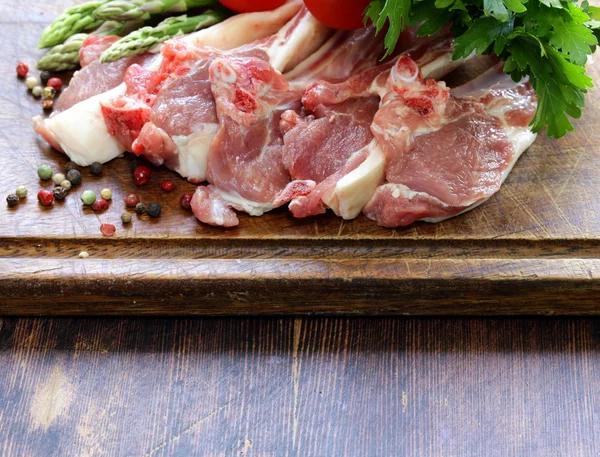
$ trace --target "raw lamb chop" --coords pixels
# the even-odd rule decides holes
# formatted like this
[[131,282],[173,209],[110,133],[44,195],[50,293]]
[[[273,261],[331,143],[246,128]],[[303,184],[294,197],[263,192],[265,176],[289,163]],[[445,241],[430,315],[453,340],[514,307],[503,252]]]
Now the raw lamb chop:
[[[297,218],[323,213],[329,205],[338,215],[348,218],[356,217],[382,179],[384,164],[384,157],[371,132],[371,123],[380,106],[380,101],[391,89],[387,80],[395,59],[377,67],[365,71],[339,84],[319,82],[306,88],[303,98],[303,105],[313,114],[306,119],[291,111],[283,114],[281,126],[285,134],[284,138],[285,146],[283,156],[284,164],[294,179],[315,182],[317,187],[307,195],[296,198],[290,203],[290,209]],[[461,62],[451,62],[453,39],[450,34],[444,33],[431,39],[420,39],[417,45],[405,53],[416,58],[426,74],[439,77],[457,67]]]
[[[84,56],[84,61],[87,65],[75,74],[69,86],[60,97],[59,107],[62,112],[55,112],[50,118],[44,119],[40,116],[34,117],[34,130],[57,150],[65,152],[74,161],[84,167],[95,161],[106,162],[122,154],[124,150],[113,136],[109,134],[100,109],[100,102],[123,96],[127,88],[122,82],[124,73],[131,63],[130,59],[122,59],[116,62],[104,64],[98,62],[88,63],[90,59]],[[180,38],[185,42],[199,47],[204,45],[223,50],[232,49],[276,33],[286,23],[298,12],[302,4],[300,1],[292,1],[273,11],[239,14],[211,27]],[[160,66],[161,57],[152,60],[152,66]],[[145,57],[136,57],[131,59],[145,59]]]
[[102,103],[102,112],[110,133],[115,136],[123,148],[139,155],[144,155],[157,165],[164,164],[193,182],[200,182],[206,179],[207,155],[211,142],[219,127],[209,76],[209,67],[214,60],[224,56],[246,57],[271,62],[274,68],[282,71],[293,66],[316,50],[330,34],[330,30],[314,19],[304,7],[298,14],[274,35],[249,45],[226,52],[212,48],[190,45],[179,40],[172,40],[161,48],[162,64],[158,70],[150,71],[135,65],[129,68],[125,77],[127,95]]
[[216,100],[220,127],[209,154],[207,179],[212,185],[198,189],[192,202],[195,215],[203,222],[214,225],[232,226],[240,223],[231,207],[257,216],[311,190],[315,184],[296,180],[290,185],[291,178],[282,161],[283,136],[279,127],[281,115],[285,110],[300,111],[302,88],[306,82],[323,77],[334,80],[345,79],[358,70],[375,65],[381,54],[381,41],[372,27],[354,32],[338,32],[323,47],[291,73],[298,78],[291,82],[267,63],[251,57],[237,58],[225,57],[214,61],[210,68],[211,87]]
[[459,214],[475,207],[497,192],[520,155],[535,139],[528,126],[535,113],[537,101],[533,90],[527,82],[514,83],[502,70],[502,66],[498,65],[470,83],[451,92],[443,83],[423,79],[415,62],[407,58],[399,61],[391,75],[396,90],[387,96],[383,106],[376,115],[373,124],[373,132],[386,157],[385,184],[378,187],[364,208],[364,215],[385,227],[407,226],[417,220],[436,222]]

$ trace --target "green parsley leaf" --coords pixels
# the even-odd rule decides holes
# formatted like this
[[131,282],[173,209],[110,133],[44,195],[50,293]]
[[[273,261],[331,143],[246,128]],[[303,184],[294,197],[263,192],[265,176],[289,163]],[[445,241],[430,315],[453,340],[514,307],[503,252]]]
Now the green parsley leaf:
[[370,3],[365,12],[365,17],[371,19],[378,33],[383,29],[385,25],[389,22],[389,27],[385,37],[384,43],[386,48],[386,52],[385,57],[392,53],[395,48],[399,38],[400,34],[406,26],[412,4],[410,0],[375,0]]

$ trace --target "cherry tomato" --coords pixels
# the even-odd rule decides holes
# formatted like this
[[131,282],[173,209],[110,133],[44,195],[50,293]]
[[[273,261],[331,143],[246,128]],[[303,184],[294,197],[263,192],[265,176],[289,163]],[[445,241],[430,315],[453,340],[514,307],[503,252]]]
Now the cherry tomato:
[[240,13],[261,11],[265,11],[274,9],[284,4],[287,0],[219,0],[221,4],[232,10]]
[[371,0],[305,0],[305,4],[314,17],[324,24],[335,29],[350,30],[361,28],[363,25],[363,13]]

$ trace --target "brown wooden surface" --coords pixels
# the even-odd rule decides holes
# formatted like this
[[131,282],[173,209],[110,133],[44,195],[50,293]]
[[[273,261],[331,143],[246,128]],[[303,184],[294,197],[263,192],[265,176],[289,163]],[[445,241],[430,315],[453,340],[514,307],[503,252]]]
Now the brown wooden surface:
[[[50,149],[32,131],[30,118],[42,110],[15,75],[14,67],[20,59],[34,66],[38,52],[35,47],[41,30],[69,0],[50,2],[0,2],[0,49],[5,57],[0,62],[0,194],[3,198],[20,184],[28,185],[31,196],[14,210],[0,205],[0,314],[197,314],[338,312],[428,314],[597,314],[600,309],[600,133],[600,91],[591,91],[584,118],[576,122],[576,131],[556,142],[542,135],[522,157],[500,192],[475,211],[439,224],[420,223],[404,229],[382,229],[362,217],[350,222],[329,215],[297,221],[284,209],[256,218],[242,216],[240,227],[226,230],[199,225],[190,213],[178,208],[179,195],[194,188],[166,170],[156,170],[150,184],[138,192],[147,201],[160,201],[165,209],[159,221],[135,217],[131,228],[123,228],[118,217],[123,210],[122,196],[136,189],[128,171],[130,156],[107,165],[102,177],[97,178],[84,171],[84,184],[51,209],[39,207],[35,195],[41,186],[36,174],[37,166],[46,162],[58,170],[67,162],[66,157]],[[98,191],[105,186],[114,190],[114,204],[100,216],[81,206],[78,194],[87,187]],[[101,223],[114,223],[118,229],[117,237],[103,240],[98,229]],[[178,191],[165,195],[158,184],[167,177],[176,181]],[[592,77],[599,82],[600,63],[589,66]],[[86,261],[77,257],[84,249],[91,255]]]
[[202,456],[313,457],[594,457],[600,454],[600,322],[596,319],[411,319],[285,318],[281,319],[205,319],[201,320],[111,319],[0,319],[0,456],[5,457],[132,457]]

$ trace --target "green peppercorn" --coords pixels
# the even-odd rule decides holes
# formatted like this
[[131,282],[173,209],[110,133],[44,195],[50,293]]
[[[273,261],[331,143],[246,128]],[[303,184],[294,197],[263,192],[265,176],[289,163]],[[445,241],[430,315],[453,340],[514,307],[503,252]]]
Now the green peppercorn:
[[94,175],[96,175],[96,176],[101,174],[103,169],[103,165],[102,164],[98,162],[95,162],[91,164],[90,172]]
[[80,185],[82,181],[82,177],[80,172],[76,169],[72,169],[67,172],[66,179],[74,186]]
[[60,183],[60,185],[61,187],[67,190],[67,191],[71,189],[72,185],[70,181],[66,179]]
[[24,186],[18,186],[16,190],[16,195],[21,199],[26,198],[28,194],[28,189]]
[[50,166],[44,164],[39,167],[37,171],[38,175],[40,179],[46,181],[51,179],[53,175],[53,174],[52,170]]
[[130,224],[132,221],[132,215],[128,212],[123,212],[121,216],[121,221],[122,219],[123,224]]
[[7,203],[9,207],[12,207],[18,204],[19,200],[19,197],[15,194],[9,194],[6,198]]
[[84,205],[89,206],[91,206],[96,200],[96,193],[91,190],[87,190],[82,193],[80,197]]
[[56,95],[56,91],[53,87],[47,86],[43,89],[42,93],[42,97],[47,100],[50,99],[54,99]]
[[141,202],[137,204],[135,208],[136,212],[138,215],[142,215],[146,212],[147,208],[145,204],[146,203]]
[[53,189],[53,194],[55,198],[55,200],[59,201],[64,199],[67,195],[67,191],[64,187],[58,186]]
[[106,189],[102,189],[100,194],[103,199],[108,201],[112,199],[112,192],[110,189],[104,188]]
[[147,210],[148,213],[150,217],[156,218],[160,217],[161,213],[161,206],[158,202],[153,202],[148,205]]
[[65,165],[64,170],[64,172],[67,173],[71,170],[73,169],[77,169],[79,168],[77,164],[74,162],[70,161]]
[[55,173],[52,178],[54,182],[56,185],[60,185],[60,183],[66,179],[65,175],[62,173]]
[[50,72],[46,71],[42,71],[40,74],[40,80],[45,84],[52,76],[52,74]]

